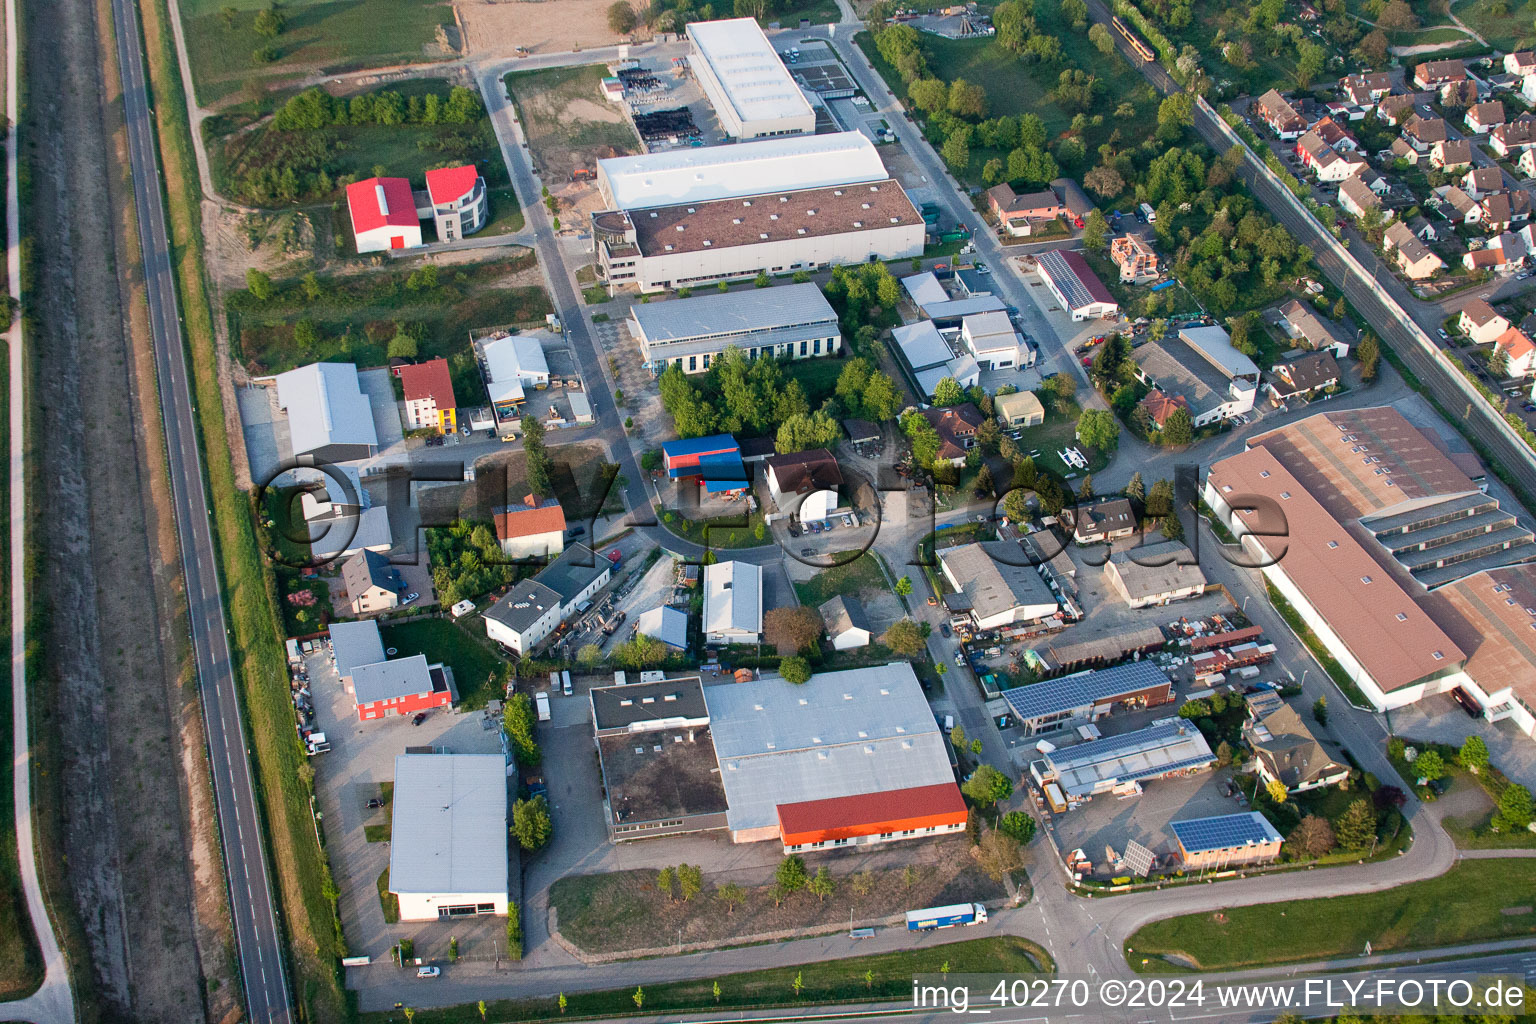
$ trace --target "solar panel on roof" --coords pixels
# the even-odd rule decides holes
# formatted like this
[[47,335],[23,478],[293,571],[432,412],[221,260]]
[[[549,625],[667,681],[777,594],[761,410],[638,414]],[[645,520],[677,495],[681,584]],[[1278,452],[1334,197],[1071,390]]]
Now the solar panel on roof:
[[1193,853],[1277,841],[1281,838],[1272,825],[1258,812],[1217,816],[1172,822],[1170,826],[1186,852]]
[[1123,858],[1127,868],[1132,874],[1143,877],[1149,876],[1155,863],[1156,858],[1152,851],[1138,842],[1131,840],[1127,845]]
[[1168,684],[1167,674],[1154,663],[1143,661],[1127,663],[1102,670],[1063,677],[1005,691],[1003,696],[1021,720],[1027,720],[1084,706],[1116,695]]

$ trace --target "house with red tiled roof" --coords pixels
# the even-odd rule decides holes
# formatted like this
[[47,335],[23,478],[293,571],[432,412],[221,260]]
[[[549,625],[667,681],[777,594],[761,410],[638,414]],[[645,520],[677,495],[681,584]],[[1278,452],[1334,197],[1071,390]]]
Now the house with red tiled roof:
[[431,216],[436,227],[438,242],[448,242],[458,240],[481,229],[488,222],[488,197],[484,180],[473,164],[435,169],[425,173]]
[[1447,83],[1465,81],[1468,77],[1464,62],[1459,59],[1428,60],[1416,67],[1413,78],[1414,84],[1421,89],[1443,86]]
[[926,409],[921,412],[938,434],[941,443],[934,462],[945,462],[957,466],[964,464],[967,452],[976,445],[976,431],[986,418],[973,403],[967,402],[956,406]]
[[1295,140],[1307,130],[1307,122],[1277,90],[1271,89],[1253,102],[1252,109],[1254,113],[1265,121],[1278,137],[1284,140]]
[[505,506],[495,509],[493,515],[494,527],[503,552],[510,558],[552,558],[562,553],[567,523],[562,506],[554,499],[539,500],[536,496],[528,495],[522,505]]
[[1507,360],[1506,377],[1519,378],[1536,375],[1536,345],[1520,328],[1510,327],[1495,341],[1495,348],[1504,353]]
[[421,363],[396,366],[393,373],[402,381],[407,425],[409,429],[432,429],[451,434],[456,430],[456,399],[453,390],[449,365],[446,359],[440,357]]
[[1152,388],[1140,403],[1140,407],[1145,410],[1152,425],[1159,430],[1165,427],[1168,417],[1177,409],[1189,410],[1188,400],[1182,395],[1170,396],[1159,388]]
[[347,186],[347,200],[356,249],[359,254],[371,252],[419,247],[423,244],[416,203],[409,181],[404,178],[374,177]]
[[1468,109],[1464,122],[1468,130],[1474,133],[1485,133],[1506,120],[1506,112],[1502,102],[1498,100],[1475,104]]

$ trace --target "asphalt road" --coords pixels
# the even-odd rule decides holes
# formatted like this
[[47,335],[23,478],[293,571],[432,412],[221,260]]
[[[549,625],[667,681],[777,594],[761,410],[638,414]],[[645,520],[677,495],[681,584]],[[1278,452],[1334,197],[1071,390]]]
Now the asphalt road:
[[248,1018],[253,1022],[290,1022],[293,1013],[263,842],[264,830],[258,811],[230,652],[186,356],[152,119],[147,92],[138,10],[135,0],[113,0],[137,217],[177,525],[200,688],[238,956]]

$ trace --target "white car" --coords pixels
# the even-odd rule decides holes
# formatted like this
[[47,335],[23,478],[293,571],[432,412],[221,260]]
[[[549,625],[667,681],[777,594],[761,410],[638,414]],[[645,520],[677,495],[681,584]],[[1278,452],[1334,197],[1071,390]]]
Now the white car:
[[441,973],[440,967],[432,966],[422,966],[418,968],[417,975],[417,979],[430,979],[440,977]]
[[964,668],[966,663],[965,660],[965,656],[963,651],[957,651],[955,655],[955,663],[957,667]]

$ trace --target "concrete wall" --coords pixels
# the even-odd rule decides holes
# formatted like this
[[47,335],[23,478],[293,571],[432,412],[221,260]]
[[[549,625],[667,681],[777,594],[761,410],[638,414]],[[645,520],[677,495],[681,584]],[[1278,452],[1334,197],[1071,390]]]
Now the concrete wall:
[[903,259],[922,255],[925,227],[919,219],[911,223],[827,235],[788,239],[678,253],[662,253],[638,258],[635,280],[642,291],[654,291],[672,287],[696,285],[726,279],[755,277],[760,270],[783,274],[796,270],[868,262],[872,256],[882,260]]
[[491,903],[495,909],[491,912],[498,916],[507,916],[508,893],[398,894],[401,921],[439,921],[438,907]]

